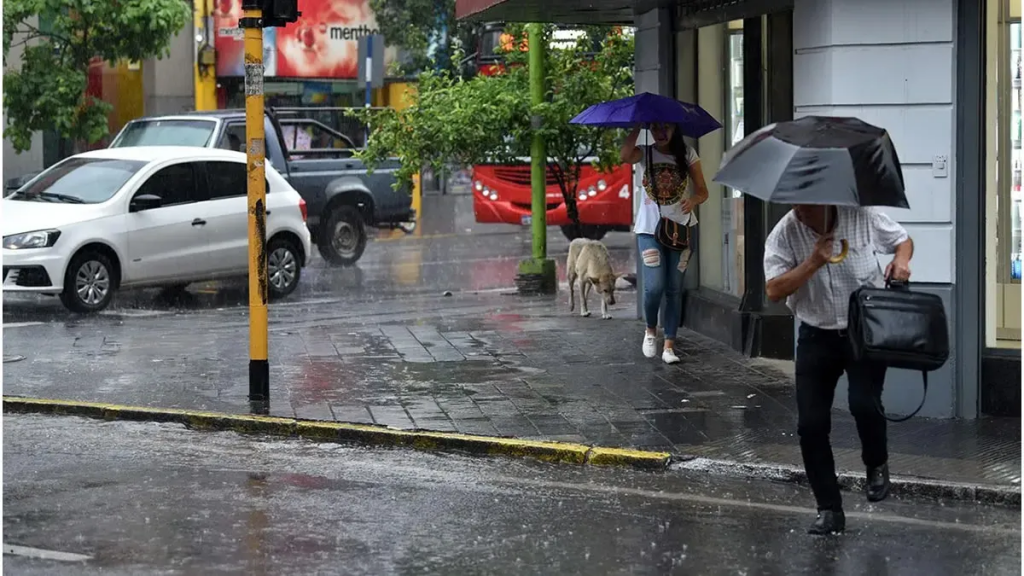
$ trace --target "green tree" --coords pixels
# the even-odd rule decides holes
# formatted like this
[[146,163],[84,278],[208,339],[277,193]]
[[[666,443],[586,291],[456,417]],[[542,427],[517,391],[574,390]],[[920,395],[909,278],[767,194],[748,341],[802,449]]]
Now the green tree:
[[[184,27],[191,16],[190,5],[182,0],[7,0],[3,5],[4,109],[8,119],[4,133],[18,152],[30,149],[33,131],[54,130],[61,136],[74,142],[96,143],[108,134],[108,114],[112,108],[110,104],[86,94],[88,68],[95,57],[113,64],[123,60],[139,61],[168,54],[171,37]],[[25,46],[19,67],[8,68],[8,55],[12,46]]]
[[[578,228],[577,188],[582,168],[590,163],[605,171],[617,165],[621,135],[616,131],[569,124],[570,119],[591,105],[633,94],[633,37],[617,29],[589,28],[573,43],[546,51],[546,102],[535,108],[531,105],[526,51],[515,50],[505,53],[506,65],[502,74],[464,79],[448,71],[423,73],[409,108],[401,110],[389,109],[351,112],[370,125],[370,139],[360,156],[370,169],[391,156],[402,160],[398,185],[405,185],[425,165],[439,172],[446,164],[471,165],[491,162],[520,164],[529,155],[533,116],[537,116],[548,146],[548,169],[559,185],[571,219]],[[521,25],[507,28],[517,46],[525,41],[525,31]],[[544,38],[549,44],[554,27],[545,27]]]
[[[427,69],[440,69],[458,73],[461,61],[449,57],[457,45],[470,53],[476,50],[475,42],[481,25],[457,20],[455,16],[455,0],[369,0],[370,8],[374,13],[381,33],[391,45],[404,50],[408,60],[402,67],[401,73],[411,75]],[[435,54],[429,53],[433,44],[436,50]]]

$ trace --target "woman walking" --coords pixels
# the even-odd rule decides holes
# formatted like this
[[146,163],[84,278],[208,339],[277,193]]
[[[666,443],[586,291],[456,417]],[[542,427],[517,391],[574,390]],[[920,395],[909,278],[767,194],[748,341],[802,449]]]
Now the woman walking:
[[[708,193],[699,158],[694,150],[685,143],[681,131],[673,124],[653,124],[650,129],[654,142],[653,146],[637,144],[640,128],[635,128],[623,143],[620,154],[622,162],[635,164],[641,175],[643,192],[634,227],[642,262],[641,271],[644,286],[643,305],[647,327],[642,346],[644,356],[654,358],[657,354],[657,328],[660,308],[664,324],[664,342],[662,358],[665,363],[674,364],[680,361],[674,350],[674,342],[681,317],[681,294],[683,275],[691,255],[689,246],[682,250],[660,243],[655,235],[660,221],[665,219],[685,228],[698,224],[693,209],[707,200]],[[654,174],[653,186],[649,172]]]

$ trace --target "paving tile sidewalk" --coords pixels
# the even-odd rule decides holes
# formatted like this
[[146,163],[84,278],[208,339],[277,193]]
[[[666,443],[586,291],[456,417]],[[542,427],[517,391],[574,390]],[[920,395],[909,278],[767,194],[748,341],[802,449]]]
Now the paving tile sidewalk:
[[[415,296],[402,300],[349,302],[336,309],[316,303],[290,302],[272,307],[272,414],[443,431],[584,442],[606,446],[635,447],[746,463],[799,464],[791,377],[763,361],[747,359],[709,339],[684,330],[678,345],[683,362],[675,367],[644,358],[640,351],[641,324],[633,319],[634,295],[624,293],[613,321],[569,315],[562,299],[526,298],[494,293],[447,298]],[[4,365],[5,394],[152,406],[247,412],[247,327],[244,309],[215,311],[111,316],[99,323],[40,325],[5,334],[5,354],[25,355],[25,360]],[[893,473],[965,483],[1020,485],[1020,419],[985,419],[972,422],[917,419],[890,427]],[[855,472],[861,470],[855,424],[847,414],[835,412],[832,436],[839,468]]]

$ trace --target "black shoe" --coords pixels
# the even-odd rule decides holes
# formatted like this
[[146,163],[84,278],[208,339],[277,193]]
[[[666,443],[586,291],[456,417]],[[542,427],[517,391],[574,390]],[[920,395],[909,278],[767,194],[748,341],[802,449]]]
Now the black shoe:
[[868,468],[867,473],[866,493],[868,501],[873,502],[878,502],[886,499],[890,491],[890,482],[888,465],[886,463],[877,467]]
[[823,535],[840,533],[845,530],[845,513],[841,510],[823,510],[818,512],[817,520],[808,528],[808,533],[814,535]]

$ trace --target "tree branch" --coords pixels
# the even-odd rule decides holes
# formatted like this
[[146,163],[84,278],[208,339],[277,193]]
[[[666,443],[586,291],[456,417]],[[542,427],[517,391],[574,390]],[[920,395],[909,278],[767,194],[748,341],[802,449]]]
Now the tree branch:
[[26,43],[28,40],[36,38],[50,38],[59,40],[66,44],[70,44],[70,39],[66,36],[51,31],[49,32],[45,32],[36,27],[23,22],[19,24],[25,26],[27,30],[15,30],[11,35],[26,34],[31,34],[31,37],[25,41],[16,45],[20,45]]

